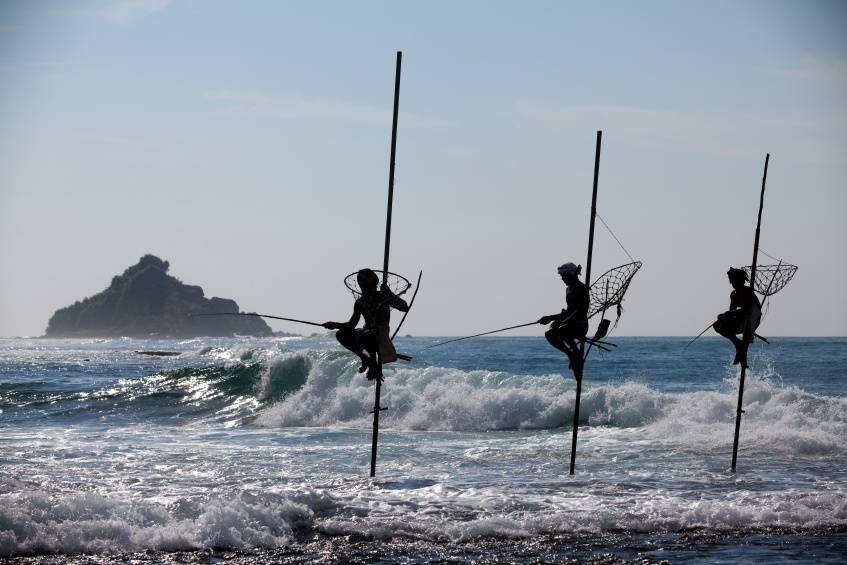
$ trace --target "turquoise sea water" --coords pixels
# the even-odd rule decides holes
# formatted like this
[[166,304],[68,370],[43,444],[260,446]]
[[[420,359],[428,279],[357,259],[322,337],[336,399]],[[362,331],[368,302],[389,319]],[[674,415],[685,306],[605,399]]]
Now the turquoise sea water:
[[[358,364],[329,337],[256,339],[200,339],[183,341],[3,339],[0,348],[0,557],[49,563],[71,560],[208,562],[256,560],[395,563],[616,561],[725,562],[774,560],[841,563],[847,559],[847,338],[774,338],[771,346],[756,344],[751,351],[737,475],[729,472],[738,378],[727,341],[707,336],[686,349],[684,338],[616,338],[614,352],[591,354],[584,379],[576,476],[567,475],[575,386],[562,357],[540,338],[483,338],[427,350],[438,338],[399,338],[398,349],[416,358],[386,370],[377,478],[368,479],[374,385],[356,372]],[[161,358],[138,355],[136,350],[179,350],[179,356]]]

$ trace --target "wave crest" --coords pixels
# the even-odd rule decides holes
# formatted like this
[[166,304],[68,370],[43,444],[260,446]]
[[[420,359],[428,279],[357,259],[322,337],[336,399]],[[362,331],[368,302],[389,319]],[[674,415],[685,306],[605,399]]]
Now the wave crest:
[[[574,382],[559,375],[532,376],[488,371],[465,371],[440,367],[394,367],[386,371],[386,382],[383,387],[382,405],[389,408],[382,416],[382,425],[390,429],[415,430],[470,431],[549,429],[571,426],[574,403]],[[736,380],[728,380],[722,390],[675,393],[660,392],[641,382],[597,385],[586,384],[581,398],[580,425],[635,429],[647,437],[694,448],[725,449],[732,436],[737,395]],[[745,446],[801,455],[823,455],[846,452],[843,438],[847,436],[847,399],[814,395],[795,387],[782,385],[767,371],[747,376],[742,433]],[[303,385],[278,402],[262,407],[254,423],[268,427],[334,426],[365,427],[370,425],[374,386],[355,371],[358,365],[350,356],[322,353],[309,353],[308,375]]]
[[312,527],[315,514],[306,503],[293,501],[281,496],[265,495],[261,497],[244,493],[228,498],[215,498],[203,503],[181,499],[169,505],[145,501],[129,501],[105,497],[95,493],[84,493],[55,497],[43,492],[29,492],[2,497],[0,507],[0,556],[55,553],[124,553],[151,549],[164,551],[193,550],[207,548],[277,547],[287,545],[294,530]]

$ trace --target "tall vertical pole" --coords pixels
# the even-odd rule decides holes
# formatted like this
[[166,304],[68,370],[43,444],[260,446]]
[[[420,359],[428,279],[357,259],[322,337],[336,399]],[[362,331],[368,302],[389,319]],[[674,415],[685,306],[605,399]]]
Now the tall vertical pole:
[[[397,129],[398,117],[402,52],[398,51],[396,58],[396,69],[392,128],[388,188],[388,198],[383,267],[383,284],[387,284],[388,273],[393,199]],[[379,417],[381,409],[380,403],[382,375],[382,361],[380,357],[380,376],[376,379],[373,414],[372,445],[371,454],[370,477],[375,477],[379,427]]]
[[[760,197],[760,202],[754,242],[754,250],[751,268],[750,284],[752,297],[755,298],[755,286],[757,263],[764,198],[769,160],[770,155],[766,154]],[[742,408],[747,359],[746,352],[742,363],[739,386],[735,425],[731,468],[731,472],[736,473],[737,455],[739,440],[741,416],[744,412]],[[752,342],[754,330],[751,320],[753,301],[752,299],[745,309],[747,321],[743,338],[746,348]]]
[[[587,258],[586,265],[585,285],[590,288],[590,280],[592,260],[598,186],[602,131],[597,131],[595,157],[595,161],[591,210]],[[569,474],[574,476],[578,430],[583,370],[585,347],[585,340],[580,343],[580,351],[579,362],[574,368],[576,383],[576,389],[572,437],[571,453]]]

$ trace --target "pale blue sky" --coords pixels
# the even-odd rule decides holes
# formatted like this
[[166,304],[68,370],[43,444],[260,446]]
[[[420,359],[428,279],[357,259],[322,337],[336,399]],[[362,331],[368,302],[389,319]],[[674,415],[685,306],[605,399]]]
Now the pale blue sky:
[[[323,321],[348,317],[352,302],[340,280],[361,265],[381,266],[395,51],[404,50],[391,267],[413,278],[420,267],[426,271],[417,306],[403,331],[421,335],[460,335],[528,321],[561,308],[565,292],[554,267],[567,260],[585,263],[595,131],[604,130],[598,211],[645,266],[632,285],[618,332],[628,335],[694,335],[728,303],[727,266],[750,263],[764,154],[772,153],[762,237],[762,249],[801,266],[795,281],[775,298],[761,332],[767,335],[845,335],[847,303],[844,299],[847,195],[847,5],[840,2],[234,2],[146,0],[71,2],[5,2],[0,9],[0,335],[41,335],[53,310],[105,288],[112,277],[149,251],[171,261],[173,274],[213,295],[235,298],[244,309]],[[598,226],[593,274],[628,260],[612,239]],[[302,326],[278,324],[276,329],[310,331]]]

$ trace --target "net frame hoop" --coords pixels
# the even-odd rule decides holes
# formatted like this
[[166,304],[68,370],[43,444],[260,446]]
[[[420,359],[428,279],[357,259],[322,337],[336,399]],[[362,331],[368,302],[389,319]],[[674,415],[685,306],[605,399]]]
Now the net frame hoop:
[[[786,287],[798,270],[799,268],[795,265],[783,262],[779,264],[757,265],[756,272],[756,280],[751,282],[755,290],[764,297],[770,297]],[[745,266],[741,269],[746,273],[749,281],[751,266]]]
[[[613,306],[621,304],[631,282],[635,275],[643,265],[642,261],[635,261],[611,268],[595,279],[589,288],[589,306],[588,319],[601,312]],[[622,277],[622,281],[610,295],[608,291],[609,282],[612,278],[612,274],[622,270],[626,274]],[[597,286],[603,281],[604,287]]]
[[[388,286],[396,296],[401,296],[407,292],[413,285],[408,279],[403,276],[387,270],[388,280]],[[357,298],[362,295],[361,291],[356,280],[359,270],[351,273],[344,278],[344,283],[348,290]],[[370,269],[380,278],[380,285],[383,278],[383,269]]]

